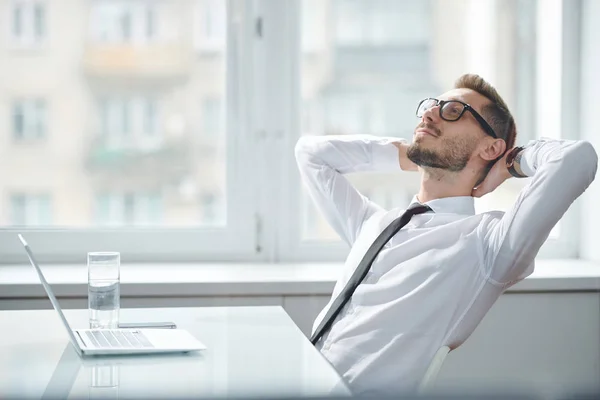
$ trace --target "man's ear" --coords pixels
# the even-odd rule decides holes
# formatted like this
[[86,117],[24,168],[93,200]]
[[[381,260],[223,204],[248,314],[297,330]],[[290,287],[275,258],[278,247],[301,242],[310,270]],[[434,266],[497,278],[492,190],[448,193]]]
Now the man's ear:
[[501,139],[494,139],[487,142],[485,146],[480,153],[480,155],[484,160],[488,161],[492,161],[497,159],[502,156],[505,152],[506,148],[506,142]]

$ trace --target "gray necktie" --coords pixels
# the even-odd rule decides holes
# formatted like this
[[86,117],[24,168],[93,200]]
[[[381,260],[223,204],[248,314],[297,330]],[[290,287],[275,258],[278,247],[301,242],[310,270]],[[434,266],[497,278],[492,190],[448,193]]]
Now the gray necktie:
[[319,340],[330,328],[338,314],[351,297],[356,289],[366,276],[373,262],[380,251],[391,238],[403,227],[409,222],[414,215],[432,211],[430,207],[418,203],[414,203],[404,213],[389,224],[379,235],[367,251],[361,261],[344,288],[337,297],[310,339],[313,344],[316,344]]

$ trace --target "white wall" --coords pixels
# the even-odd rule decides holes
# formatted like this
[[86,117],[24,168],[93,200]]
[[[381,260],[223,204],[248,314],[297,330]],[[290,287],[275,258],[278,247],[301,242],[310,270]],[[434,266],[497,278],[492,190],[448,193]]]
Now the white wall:
[[438,378],[441,386],[479,387],[484,386],[502,388],[513,387],[534,388],[548,394],[578,391],[593,387],[600,391],[600,293],[551,293],[519,294],[504,294],[466,343],[449,355]]

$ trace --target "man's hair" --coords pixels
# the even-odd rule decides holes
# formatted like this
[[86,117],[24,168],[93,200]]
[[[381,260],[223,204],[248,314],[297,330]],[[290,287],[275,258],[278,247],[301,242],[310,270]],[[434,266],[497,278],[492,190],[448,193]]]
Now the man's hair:
[[[495,88],[478,75],[474,74],[464,74],[457,79],[455,83],[455,88],[463,88],[470,89],[480,94],[490,100],[490,103],[483,107],[481,114],[492,128],[498,137],[505,140],[506,144],[506,151],[514,147],[516,139],[516,127],[514,119],[506,104]],[[478,186],[483,180],[496,161],[501,158],[504,154],[497,159],[490,162],[483,172],[482,176],[477,183]]]

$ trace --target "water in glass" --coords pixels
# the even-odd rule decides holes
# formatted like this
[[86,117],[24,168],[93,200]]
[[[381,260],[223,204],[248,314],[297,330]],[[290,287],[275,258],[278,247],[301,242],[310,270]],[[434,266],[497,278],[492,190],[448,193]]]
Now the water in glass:
[[118,326],[120,303],[120,285],[119,280],[97,280],[91,279],[89,282],[89,299],[90,321],[90,328],[117,328]]
[[94,253],[88,253],[88,296],[90,328],[95,329],[113,329],[118,328],[120,301],[120,254],[116,252],[98,252]]

